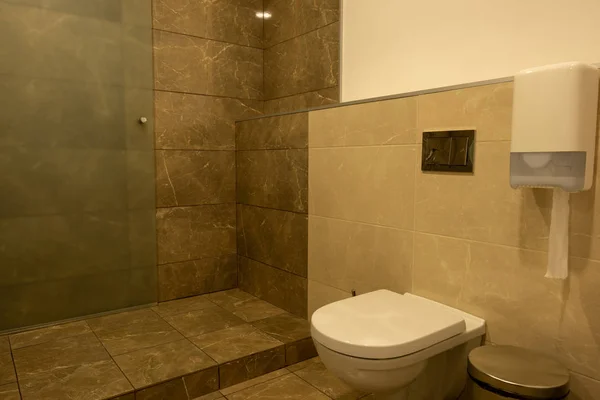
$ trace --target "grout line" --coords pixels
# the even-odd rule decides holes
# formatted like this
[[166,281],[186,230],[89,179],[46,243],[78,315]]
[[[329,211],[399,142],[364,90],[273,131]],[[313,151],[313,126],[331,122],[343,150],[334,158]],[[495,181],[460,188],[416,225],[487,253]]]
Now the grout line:
[[263,48],[264,51],[271,49],[274,47],[279,45],[293,40],[317,31],[328,27],[337,23],[341,23],[339,19],[335,21],[311,30],[303,33],[299,35],[286,39],[274,44],[264,47]]
[[[261,98],[245,98],[230,96],[211,94],[181,91],[170,89],[160,89],[155,87],[156,88],[147,90],[154,90],[155,92],[170,93],[197,96],[202,96],[223,99],[231,99],[240,101],[245,102],[249,101],[264,102]],[[258,116],[259,118],[263,116]]]
[[272,210],[291,213],[295,214],[308,216],[308,212],[302,212],[283,209],[280,208],[270,207],[246,203],[238,202],[235,204],[250,207],[254,207],[263,209]]
[[[221,394],[221,395],[226,397],[257,386],[263,384],[267,383],[285,376],[292,374],[293,373],[286,368],[288,367],[284,367],[279,369],[260,376],[256,377],[244,382],[240,382],[239,384],[233,385],[227,388],[222,389],[218,389]],[[288,371],[285,373],[277,376],[266,380],[243,388],[232,392],[227,395],[223,394],[222,391],[238,385],[242,384],[251,380],[260,378],[261,377],[282,370]]]
[[236,151],[234,148],[228,149],[207,149],[185,148],[157,148],[156,147],[155,152],[167,152],[171,151],[190,152],[230,152],[232,153]]
[[308,146],[304,146],[306,147],[296,147],[276,148],[260,148],[244,149],[240,149],[236,150],[236,153],[251,152],[256,152],[275,151],[279,151],[300,150],[308,150]]
[[[240,255],[240,256],[248,259],[265,265],[278,270],[298,277],[304,279],[309,279],[306,277],[298,274],[281,268],[264,262],[253,258],[246,255]],[[281,307],[276,306],[276,307],[281,308]]]
[[21,384],[19,380],[19,376],[17,372],[16,364],[13,351],[12,344],[10,340],[10,335],[7,335],[6,338],[8,342],[10,355],[11,357],[12,365],[15,377],[15,382],[13,383],[16,383],[20,398],[22,399],[23,397],[21,389]]
[[[341,87],[339,84],[337,85],[314,89],[308,91],[300,92],[288,95],[270,98],[263,100],[264,102],[271,101],[276,101],[290,98],[307,94],[319,92],[320,91],[332,89]],[[310,110],[304,110],[293,110],[285,112],[279,113],[265,114],[265,116],[268,116],[282,114],[286,115],[287,114],[292,114],[312,111]],[[331,103],[334,104],[339,103],[339,99],[335,103]],[[256,118],[262,118],[260,117],[253,117]],[[246,120],[241,120],[244,121]]]
[[203,36],[194,35],[192,34],[174,31],[158,28],[152,27],[152,30],[158,32],[163,32],[171,34],[194,38],[221,43],[231,45],[243,47],[258,50],[264,50],[263,47],[257,47],[250,45],[243,44],[230,42],[224,40],[211,38]]
[[[231,202],[214,203],[196,204],[182,205],[162,206],[158,206],[157,205],[156,210],[163,209],[186,208],[198,207],[209,206],[213,206],[230,205],[234,205],[238,204],[234,201],[229,201]],[[202,257],[205,258],[214,258],[212,257]]]

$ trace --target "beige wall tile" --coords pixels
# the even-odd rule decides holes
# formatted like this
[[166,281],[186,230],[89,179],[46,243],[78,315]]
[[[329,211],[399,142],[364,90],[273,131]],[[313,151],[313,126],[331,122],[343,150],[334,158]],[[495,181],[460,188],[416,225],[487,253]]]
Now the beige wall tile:
[[456,306],[463,286],[469,257],[469,243],[462,240],[427,234],[415,233],[412,293],[452,306]]
[[415,97],[367,103],[350,106],[333,108],[312,112],[309,119],[309,147],[318,147],[397,144],[409,144],[416,143],[417,125],[417,101]]
[[480,243],[470,243],[469,263],[462,291],[459,299],[458,308],[462,309],[486,320],[489,340],[497,344],[509,344],[554,352],[562,306],[562,285],[561,281],[544,278],[548,254],[544,252],[532,251],[509,247]]
[[570,276],[564,295],[565,304],[562,310],[559,333],[557,342],[558,354],[566,365],[572,370],[600,380],[600,294],[597,290],[600,286],[600,262],[576,258],[571,258],[569,262]]
[[413,229],[414,180],[416,161],[416,146],[378,146],[370,147],[316,149],[309,149],[309,214],[383,225],[404,229]]
[[310,215],[309,220],[309,279],[349,292],[354,288],[359,294],[385,288],[402,293],[411,289],[411,279],[413,236],[412,232],[390,228],[319,217]]
[[568,398],[570,400],[595,400],[600,398],[600,381],[594,380],[585,376],[575,373],[571,373],[571,382],[570,380],[571,393]]
[[415,227],[417,231],[539,250],[546,250],[551,208],[551,191],[540,189],[511,189],[509,182],[509,160],[510,144],[506,142],[476,144],[474,174],[425,173],[417,171],[415,188]]
[[418,119],[419,127],[423,130],[442,130],[471,127],[477,130],[476,141],[509,140],[511,136],[513,83],[503,83],[424,95],[418,97]]
[[309,319],[316,310],[326,305],[336,301],[351,297],[351,293],[321,283],[316,281],[308,280],[308,317]]

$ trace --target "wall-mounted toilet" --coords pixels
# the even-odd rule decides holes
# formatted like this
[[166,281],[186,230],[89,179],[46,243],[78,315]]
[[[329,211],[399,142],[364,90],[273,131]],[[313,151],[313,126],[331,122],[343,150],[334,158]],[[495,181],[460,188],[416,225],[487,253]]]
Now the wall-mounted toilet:
[[464,387],[467,379],[467,356],[472,349],[481,345],[485,330],[484,320],[442,304],[411,294],[400,294],[386,290],[379,290],[329,304],[317,310],[311,318],[311,331],[319,356],[326,367],[341,379],[357,390],[378,394],[377,398],[403,399],[408,397],[409,392],[420,392],[414,397],[432,399],[457,399]]

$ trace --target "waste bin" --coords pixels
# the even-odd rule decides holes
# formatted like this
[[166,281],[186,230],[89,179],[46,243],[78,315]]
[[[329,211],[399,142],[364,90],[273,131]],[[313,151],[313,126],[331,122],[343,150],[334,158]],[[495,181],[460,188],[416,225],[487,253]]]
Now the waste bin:
[[468,360],[468,370],[469,378],[464,398],[466,400],[499,400],[504,399],[543,400],[565,399],[569,393],[569,372],[560,362],[548,356],[529,350],[512,346],[490,346],[477,347],[469,353]]

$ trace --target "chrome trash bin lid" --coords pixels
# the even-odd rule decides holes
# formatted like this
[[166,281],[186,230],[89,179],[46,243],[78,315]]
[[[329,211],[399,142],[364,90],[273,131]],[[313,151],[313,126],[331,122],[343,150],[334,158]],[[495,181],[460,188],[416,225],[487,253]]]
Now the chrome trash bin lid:
[[489,345],[476,348],[469,353],[468,360],[468,372],[472,379],[478,383],[506,393],[533,399],[561,399],[569,394],[569,372],[560,362],[548,356],[529,350],[513,346],[495,346]]

